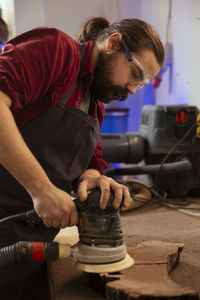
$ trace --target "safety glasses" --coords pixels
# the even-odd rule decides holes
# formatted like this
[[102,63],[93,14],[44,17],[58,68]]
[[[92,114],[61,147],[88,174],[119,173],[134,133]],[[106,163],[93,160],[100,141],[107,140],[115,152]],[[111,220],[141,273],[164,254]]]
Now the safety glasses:
[[[125,55],[128,61],[132,63],[132,73],[133,77],[142,78],[142,80],[136,85],[136,89],[138,90],[148,85],[150,82],[144,70],[144,68],[140,62],[132,55],[124,39],[122,39],[122,43],[124,48]],[[135,79],[133,79],[133,85],[135,85]],[[137,73],[137,77],[136,75]]]

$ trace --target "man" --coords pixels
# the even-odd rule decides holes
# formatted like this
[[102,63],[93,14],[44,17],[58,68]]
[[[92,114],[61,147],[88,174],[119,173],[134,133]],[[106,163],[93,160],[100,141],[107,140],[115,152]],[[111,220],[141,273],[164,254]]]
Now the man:
[[[100,207],[105,209],[111,188],[115,195],[113,206],[118,208],[124,195],[124,206],[128,206],[130,196],[127,188],[102,174],[107,165],[102,159],[101,146],[99,139],[100,127],[103,120],[104,108],[102,102],[108,102],[114,99],[124,100],[129,93],[134,94],[138,88],[145,86],[159,71],[164,59],[164,50],[158,34],[151,26],[142,21],[134,19],[129,19],[110,25],[104,18],[93,18],[82,26],[78,36],[81,45],[66,34],[54,28],[38,28],[20,35],[7,43],[4,52],[0,57],[0,194],[0,218],[28,210],[33,207],[44,222],[44,226],[39,226],[32,228],[21,222],[0,226],[1,242],[1,247],[12,244],[20,240],[52,241],[60,228],[76,225],[78,218],[76,209],[69,192],[74,188],[82,202],[86,200],[88,191],[95,187],[100,187],[101,191]],[[44,265],[40,263],[30,264],[12,264],[0,269],[0,282],[1,294],[6,299],[48,299],[48,287]]]

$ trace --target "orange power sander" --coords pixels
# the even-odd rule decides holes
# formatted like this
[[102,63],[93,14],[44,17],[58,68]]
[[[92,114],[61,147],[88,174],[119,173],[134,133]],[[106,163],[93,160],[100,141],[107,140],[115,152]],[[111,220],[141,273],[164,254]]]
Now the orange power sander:
[[[126,247],[123,241],[123,236],[120,219],[119,209],[115,209],[112,205],[114,198],[114,193],[111,191],[107,206],[104,210],[100,209],[100,202],[101,190],[96,188],[92,190],[85,202],[81,202],[78,197],[74,200],[78,212],[79,218],[78,224],[79,242],[73,246],[66,244],[61,244],[54,242],[38,242],[20,241],[12,245],[10,245],[0,249],[0,266],[2,266],[12,262],[51,260],[55,260],[71,256],[75,259],[76,265],[80,270],[91,273],[116,272],[126,269],[132,266],[135,261],[127,254]],[[0,220],[0,224],[10,222],[25,221],[31,226],[42,222],[34,210],[31,210],[26,212],[10,216]]]

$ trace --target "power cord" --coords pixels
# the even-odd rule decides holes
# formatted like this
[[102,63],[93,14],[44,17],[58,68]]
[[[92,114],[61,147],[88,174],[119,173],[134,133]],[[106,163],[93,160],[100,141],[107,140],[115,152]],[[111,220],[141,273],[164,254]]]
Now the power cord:
[[2,219],[0,219],[0,225],[4,223],[5,224],[13,222],[24,221],[29,225],[32,226],[39,224],[43,224],[43,223],[42,219],[38,216],[34,209],[28,211],[16,214],[6,217]]
[[200,210],[200,208],[192,207],[183,208],[183,207],[191,204],[191,201],[187,200],[189,199],[184,199],[184,200],[187,203],[180,205],[180,203],[179,201],[177,205],[172,203],[170,203],[174,201],[175,200],[167,198],[167,195],[160,195],[158,191],[156,190],[155,189],[154,194],[158,197],[160,197],[160,203],[161,203],[166,206],[182,213],[193,216],[198,217],[200,217],[200,214],[190,211],[193,210]]
[[[192,212],[192,210],[200,210],[200,208],[192,207],[187,207],[192,204],[190,200],[186,198],[182,198],[178,200],[167,198],[167,194],[166,191],[157,188],[157,189],[148,186],[141,181],[137,179],[129,179],[128,181],[120,180],[118,182],[129,186],[130,193],[133,200],[138,202],[142,202],[143,204],[134,208],[130,209],[136,211],[146,208],[155,204],[161,204],[185,214],[197,217],[200,217],[200,214]],[[137,184],[140,188],[144,187],[144,188],[148,189],[152,196],[150,200],[144,197],[138,196],[137,195],[133,189],[135,188],[133,186],[131,191],[130,186],[130,184]]]

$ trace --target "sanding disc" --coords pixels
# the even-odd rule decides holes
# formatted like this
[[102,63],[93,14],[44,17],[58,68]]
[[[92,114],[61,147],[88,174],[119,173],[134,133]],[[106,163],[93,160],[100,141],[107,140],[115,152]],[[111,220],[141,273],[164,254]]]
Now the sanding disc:
[[128,255],[130,254],[126,254],[126,257],[122,260],[114,263],[98,264],[86,264],[78,262],[76,263],[76,267],[81,270],[88,273],[110,273],[117,272],[130,268],[134,263],[134,262],[133,258]]

